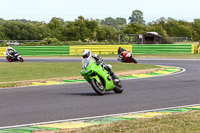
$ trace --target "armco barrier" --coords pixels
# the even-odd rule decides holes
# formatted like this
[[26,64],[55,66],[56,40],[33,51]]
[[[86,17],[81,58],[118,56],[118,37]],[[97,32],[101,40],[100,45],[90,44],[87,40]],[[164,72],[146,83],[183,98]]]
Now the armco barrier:
[[82,45],[78,46],[70,46],[70,55],[81,55],[83,50],[86,49],[90,49],[92,53],[101,54],[99,55],[106,54],[117,54],[118,49],[120,46],[127,50],[131,51],[132,53],[132,45],[87,45],[83,46]]
[[200,48],[197,49],[198,45],[199,44],[192,44],[192,52],[193,54],[197,54],[198,53],[199,55],[200,51]]
[[132,45],[132,53],[135,54],[155,54],[170,53],[191,53],[192,51],[192,45],[190,44],[142,44],[138,45]]
[[6,52],[6,47],[0,47],[0,56],[4,56],[3,52]]
[[69,46],[15,46],[17,47],[12,47],[15,49],[20,52],[21,55],[29,56],[46,55],[69,55]]
[[[139,45],[91,45],[67,46],[18,46],[12,47],[15,49],[20,52],[20,53],[23,57],[24,55],[27,56],[48,55],[81,55],[83,50],[86,49],[90,49],[92,53],[101,54],[99,55],[106,54],[117,54],[118,49],[120,46],[127,50],[131,51],[134,54],[153,54],[172,53],[196,53],[197,49],[197,45],[196,44],[190,45],[192,44],[141,44]],[[6,47],[0,47],[0,56],[4,56],[3,53],[4,52],[6,51]]]
[[192,47],[192,53],[195,54],[197,53],[197,44],[193,44]]

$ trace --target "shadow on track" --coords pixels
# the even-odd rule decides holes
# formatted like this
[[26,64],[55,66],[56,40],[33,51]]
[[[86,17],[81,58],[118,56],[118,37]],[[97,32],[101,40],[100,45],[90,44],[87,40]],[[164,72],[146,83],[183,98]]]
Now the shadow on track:
[[[92,92],[87,93],[89,92],[85,93],[64,93],[67,95],[71,95],[84,96],[101,96],[101,95],[96,94],[98,93]],[[102,95],[103,96],[112,94],[116,94],[114,93],[104,93],[106,94]]]

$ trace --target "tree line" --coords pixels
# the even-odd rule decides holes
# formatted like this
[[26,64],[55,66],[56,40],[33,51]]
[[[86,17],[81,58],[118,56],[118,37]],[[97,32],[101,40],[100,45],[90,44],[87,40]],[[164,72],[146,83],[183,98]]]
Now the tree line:
[[200,19],[196,19],[192,22],[188,22],[183,20],[178,20],[171,18],[166,18],[162,17],[155,21],[150,22],[146,24],[143,17],[143,13],[139,10],[135,10],[129,18],[130,23],[127,23],[126,19],[121,17],[115,18],[109,17],[102,20],[98,19],[87,19],[82,16],[79,17],[73,21],[64,21],[64,19],[60,18],[53,17],[49,23],[42,22],[36,21],[29,21],[24,19],[12,20],[4,20],[0,18],[0,40],[42,40],[46,38],[53,38],[59,41],[80,41],[85,42],[90,41],[99,42],[110,41],[118,42],[118,34],[143,34],[147,32],[154,31],[163,36],[164,37],[185,37],[192,38],[193,41],[200,41]]

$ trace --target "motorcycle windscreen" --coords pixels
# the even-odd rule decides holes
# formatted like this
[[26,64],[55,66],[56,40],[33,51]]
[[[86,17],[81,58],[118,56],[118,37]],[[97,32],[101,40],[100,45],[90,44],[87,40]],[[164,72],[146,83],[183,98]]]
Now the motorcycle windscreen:
[[84,69],[89,65],[91,58],[87,59],[89,58],[84,58],[86,59],[82,59],[82,68],[84,68]]
[[126,55],[126,57],[131,57],[131,53],[129,51]]

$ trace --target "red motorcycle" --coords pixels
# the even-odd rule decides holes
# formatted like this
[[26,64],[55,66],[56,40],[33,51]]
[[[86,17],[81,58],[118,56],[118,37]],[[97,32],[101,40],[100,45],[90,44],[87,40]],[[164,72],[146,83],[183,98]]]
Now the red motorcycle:
[[[131,63],[137,63],[137,62],[132,56],[132,55],[130,51],[124,51],[126,52],[122,52],[118,59],[120,62]],[[120,58],[120,56],[121,56],[121,57]]]

